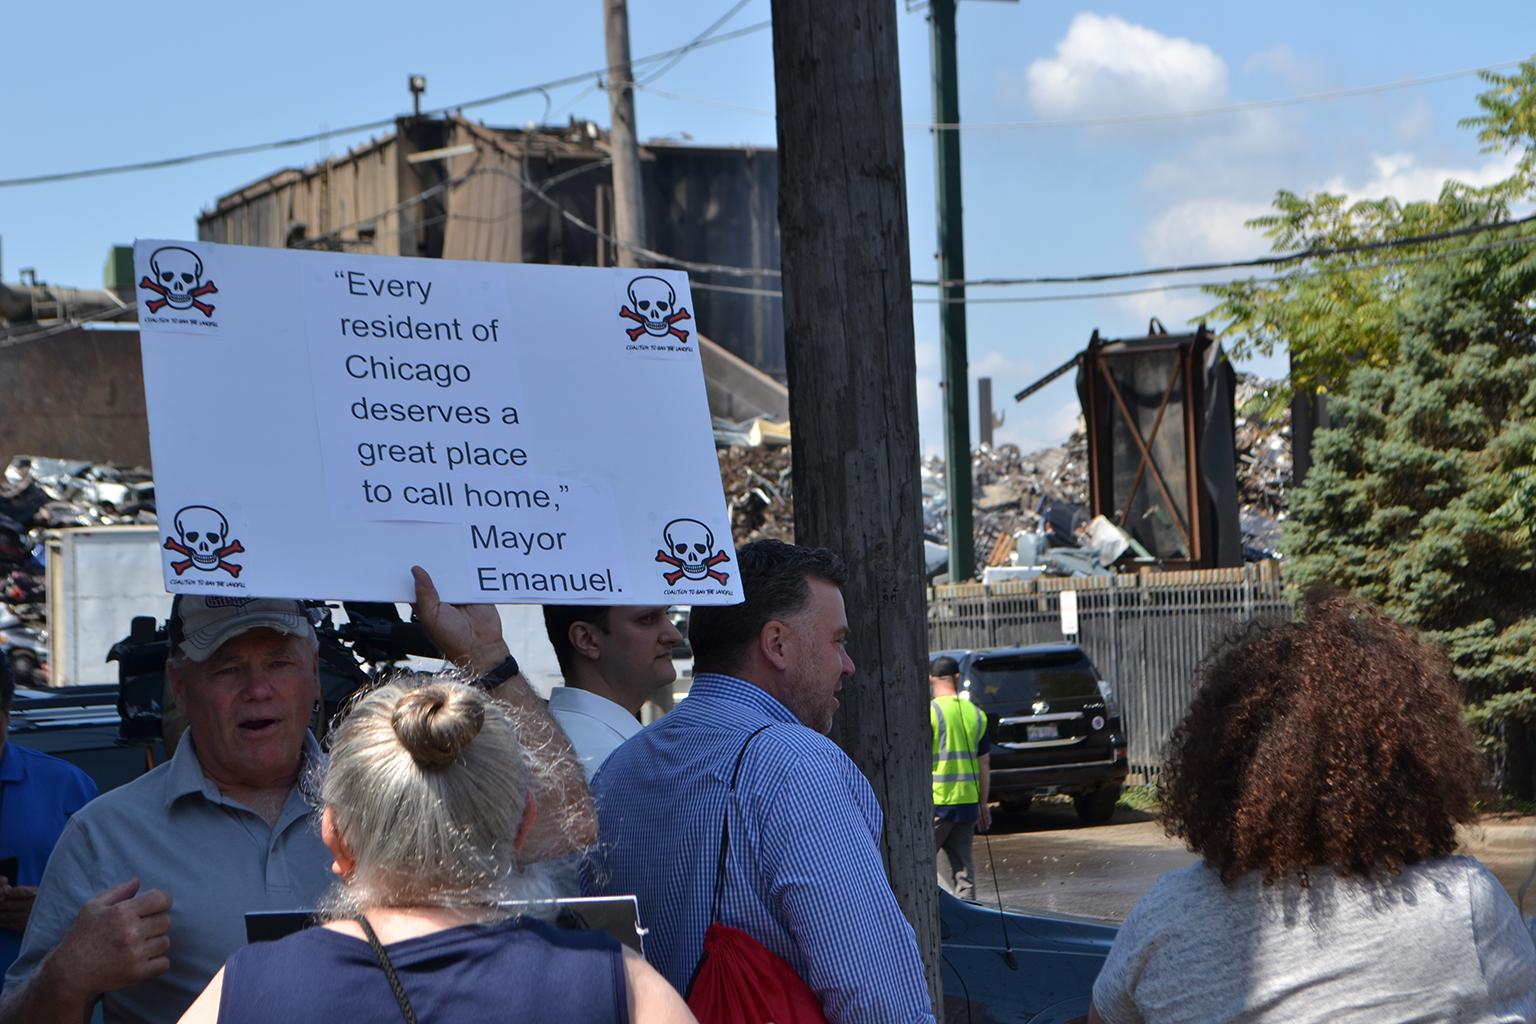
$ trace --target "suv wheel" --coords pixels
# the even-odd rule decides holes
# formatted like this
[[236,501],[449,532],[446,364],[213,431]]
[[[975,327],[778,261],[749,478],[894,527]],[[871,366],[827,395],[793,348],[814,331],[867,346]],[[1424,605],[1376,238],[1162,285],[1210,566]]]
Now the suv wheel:
[[1091,791],[1073,797],[1074,806],[1079,817],[1082,821],[1090,823],[1103,823],[1111,820],[1121,793],[1121,785],[1114,783],[1106,783]]

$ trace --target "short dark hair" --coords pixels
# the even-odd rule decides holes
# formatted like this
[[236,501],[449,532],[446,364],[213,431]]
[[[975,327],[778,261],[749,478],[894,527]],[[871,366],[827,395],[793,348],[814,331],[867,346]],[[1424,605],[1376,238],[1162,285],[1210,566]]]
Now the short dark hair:
[[694,654],[696,672],[730,672],[738,668],[768,622],[802,610],[810,600],[809,577],[814,577],[841,587],[848,579],[847,568],[840,558],[828,549],[796,545],[765,538],[740,547],[737,552],[737,564],[745,602],[734,605],[693,607],[690,617],[689,638]]
[[590,623],[606,634],[609,630],[611,607],[605,606],[558,605],[545,605],[542,610],[547,634],[563,675],[570,676],[575,660],[575,651],[569,637],[569,627],[578,622]]
[[955,658],[948,656],[941,656],[934,659],[931,663],[928,674],[935,677],[944,677],[959,674],[959,664]]
[[15,692],[16,682],[8,652],[0,649],[0,714],[8,713],[12,706]]
[[1327,868],[1344,877],[1395,873],[1406,865],[1451,854],[1457,847],[1456,825],[1473,820],[1476,801],[1484,795],[1483,763],[1474,737],[1462,721],[1461,693],[1443,654],[1363,600],[1334,592],[1309,595],[1303,620],[1251,623],[1218,645],[1196,671],[1199,686],[1189,710],[1171,736],[1159,785],[1163,820],[1169,834],[1182,839],[1229,883],[1249,871],[1269,881]]

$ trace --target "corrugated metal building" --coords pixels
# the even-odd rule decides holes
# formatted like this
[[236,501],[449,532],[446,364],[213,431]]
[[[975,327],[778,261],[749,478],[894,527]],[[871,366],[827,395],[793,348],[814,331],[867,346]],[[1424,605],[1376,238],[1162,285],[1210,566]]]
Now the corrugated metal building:
[[[614,265],[611,169],[605,134],[588,122],[575,122],[567,129],[491,129],[454,117],[400,119],[395,132],[318,166],[283,171],[224,196],[198,219],[201,240],[238,244],[324,248],[377,254],[595,266]],[[640,150],[649,249],[683,260],[726,267],[778,269],[777,167],[775,151],[649,143]],[[785,378],[782,306],[777,298],[709,288],[778,290],[778,277],[689,270],[700,328],[725,349],[782,382]]]

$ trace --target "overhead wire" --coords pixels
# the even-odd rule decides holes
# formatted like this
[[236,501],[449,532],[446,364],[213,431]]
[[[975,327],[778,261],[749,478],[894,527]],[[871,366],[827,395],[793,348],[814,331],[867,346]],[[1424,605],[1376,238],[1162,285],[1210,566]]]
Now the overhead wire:
[[[27,186],[172,167],[210,160],[305,145],[339,136],[352,135],[394,126],[396,119],[392,117],[265,142],[221,148],[169,157],[75,170],[0,179],[0,188]],[[523,86],[488,96],[430,109],[422,113],[422,117],[435,117],[503,102],[552,89],[586,82],[605,73],[603,68],[527,86]],[[632,66],[651,64],[697,48],[718,45],[771,27],[771,21],[764,20],[745,27],[631,60]]]

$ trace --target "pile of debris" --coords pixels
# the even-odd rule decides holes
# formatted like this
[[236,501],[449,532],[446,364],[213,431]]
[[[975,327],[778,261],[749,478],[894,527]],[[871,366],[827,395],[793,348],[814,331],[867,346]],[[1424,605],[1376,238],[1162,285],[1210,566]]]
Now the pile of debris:
[[745,446],[717,447],[722,484],[730,510],[733,537],[738,544],[766,538],[793,542],[794,536],[794,512],[790,448],[786,446]]
[[0,478],[0,620],[40,631],[46,620],[46,600],[42,537],[43,530],[111,524],[155,523],[154,486],[148,470],[63,459],[23,456],[13,459]]
[[1286,517],[1286,495],[1292,483],[1293,466],[1292,435],[1289,406],[1274,401],[1274,384],[1246,374],[1239,374],[1234,403],[1238,411],[1235,427],[1238,493],[1245,560],[1255,561],[1280,557],[1281,525]]

